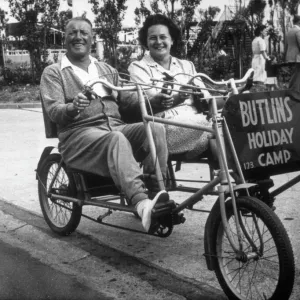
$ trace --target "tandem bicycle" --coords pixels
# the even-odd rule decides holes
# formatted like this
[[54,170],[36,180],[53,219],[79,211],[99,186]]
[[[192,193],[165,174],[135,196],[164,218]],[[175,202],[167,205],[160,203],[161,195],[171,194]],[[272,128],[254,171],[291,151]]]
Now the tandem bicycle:
[[[292,291],[295,277],[295,267],[293,251],[289,237],[281,221],[276,214],[273,206],[275,197],[294,184],[300,181],[299,177],[271,192],[269,190],[273,183],[270,176],[299,169],[298,145],[292,142],[299,129],[298,119],[292,117],[299,108],[298,103],[293,101],[288,95],[288,91],[275,91],[255,93],[244,93],[251,85],[253,70],[249,69],[242,79],[236,80],[232,79],[218,82],[201,73],[196,74],[188,84],[182,85],[202,107],[203,111],[212,122],[212,127],[204,126],[157,117],[148,114],[143,89],[147,88],[146,84],[133,83],[115,86],[100,78],[94,80],[85,86],[85,93],[93,93],[93,86],[99,82],[109,89],[117,91],[137,91],[141,112],[150,146],[153,164],[157,158],[150,123],[154,122],[211,132],[210,150],[195,162],[206,162],[210,169],[210,179],[199,188],[182,186],[178,184],[175,174],[185,157],[179,155],[170,157],[168,167],[168,177],[164,182],[159,166],[155,163],[155,177],[161,190],[191,192],[190,196],[179,204],[172,200],[157,204],[153,210],[153,217],[158,224],[157,229],[150,234],[164,239],[173,232],[174,227],[185,222],[184,210],[193,208],[205,195],[218,195],[205,224],[204,251],[207,268],[215,273],[221,287],[229,299],[261,299],[278,300],[289,299]],[[113,183],[111,178],[106,178],[71,168],[65,164],[60,154],[52,146],[45,148],[38,163],[37,172],[39,200],[43,215],[50,228],[59,235],[68,235],[75,231],[80,222],[83,206],[88,205],[107,209],[107,212],[94,219],[98,223],[122,229],[127,228],[106,223],[104,219],[115,211],[137,214],[136,209],[124,195]],[[201,89],[195,85],[194,80],[199,77],[210,83],[207,89],[220,95],[205,99],[201,97]],[[55,136],[55,126],[44,112],[46,136]],[[217,104],[220,98],[225,100],[221,110]]]

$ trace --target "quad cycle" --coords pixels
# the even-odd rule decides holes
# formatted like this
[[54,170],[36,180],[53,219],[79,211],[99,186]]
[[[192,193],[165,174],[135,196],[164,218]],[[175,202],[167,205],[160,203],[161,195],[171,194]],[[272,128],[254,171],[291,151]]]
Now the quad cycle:
[[[221,287],[229,299],[267,299],[278,300],[289,299],[292,292],[295,275],[294,256],[290,240],[284,227],[274,210],[273,204],[275,197],[299,181],[299,176],[270,193],[273,183],[270,176],[299,169],[298,145],[292,141],[300,125],[297,128],[298,119],[293,117],[299,107],[288,95],[288,91],[276,91],[256,93],[242,93],[251,87],[253,70],[249,69],[242,79],[217,82],[199,72],[183,88],[194,98],[212,123],[212,127],[177,121],[149,115],[146,108],[146,98],[143,91],[148,85],[136,83],[114,86],[100,78],[88,83],[85,87],[85,92],[93,93],[93,86],[99,82],[111,90],[122,91],[134,90],[138,93],[141,112],[149,141],[153,162],[157,161],[150,123],[154,122],[211,132],[210,149],[195,161],[209,164],[211,178],[199,188],[182,186],[177,182],[175,174],[185,159],[185,155],[172,155],[168,163],[168,177],[163,180],[159,165],[155,163],[155,176],[160,190],[191,192],[190,196],[179,204],[172,200],[157,204],[152,211],[153,217],[158,225],[152,235],[162,238],[168,237],[173,231],[174,226],[182,224],[185,220],[183,212],[186,209],[198,210],[194,206],[206,195],[218,195],[205,224],[204,253],[208,270],[214,271]],[[45,147],[38,164],[37,173],[39,199],[43,215],[50,228],[59,235],[68,235],[75,231],[80,222],[83,206],[88,205],[107,209],[108,211],[93,220],[102,224],[122,229],[133,230],[116,225],[106,223],[104,219],[115,211],[137,214],[136,210],[124,194],[115,187],[111,179],[73,169],[67,166],[59,153],[53,153],[53,147]],[[199,77],[208,82],[208,90],[220,94],[206,99],[202,98],[201,90],[194,82]],[[46,133],[46,137],[56,137],[56,129],[43,108]],[[224,102],[221,109],[217,105],[221,98]]]

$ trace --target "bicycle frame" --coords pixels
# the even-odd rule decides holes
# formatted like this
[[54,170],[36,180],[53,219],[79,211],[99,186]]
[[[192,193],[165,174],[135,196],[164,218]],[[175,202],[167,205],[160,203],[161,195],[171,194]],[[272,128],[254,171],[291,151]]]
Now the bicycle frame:
[[[230,177],[225,151],[224,142],[223,138],[220,133],[218,126],[219,124],[217,107],[215,98],[211,98],[210,103],[212,111],[213,128],[192,124],[169,120],[151,116],[147,114],[145,101],[141,87],[138,86],[139,99],[143,118],[147,131],[147,135],[150,142],[151,155],[154,163],[156,155],[155,148],[150,126],[150,122],[154,122],[172,125],[205,131],[215,134],[218,149],[220,149],[218,157],[218,160],[220,164],[220,170],[215,179],[214,179],[203,187],[197,192],[180,204],[174,209],[174,213],[178,213],[190,205],[194,204],[200,200],[202,196],[214,187],[220,184],[218,188],[223,225],[231,245],[235,252],[242,250],[242,244],[239,225],[238,216],[236,205],[234,192]],[[234,210],[237,227],[239,246],[236,245],[228,228],[229,226],[226,218],[225,203],[225,191],[226,193],[228,188],[234,204]],[[156,166],[156,175],[161,189],[165,189],[163,182],[159,166]],[[234,147],[232,143],[232,148],[234,151]],[[245,184],[245,180],[241,183]],[[238,168],[240,168],[238,163]]]
[[[190,123],[185,123],[153,116],[147,113],[145,97],[144,98],[142,86],[149,86],[151,85],[135,83],[135,87],[131,86],[123,87],[124,88],[112,87],[116,90],[137,90],[139,102],[143,120],[146,130],[147,137],[149,141],[151,155],[153,163],[155,166],[155,172],[159,187],[161,190],[165,189],[163,178],[159,164],[156,158],[156,151],[151,129],[150,122],[159,123],[194,129],[209,132],[213,134],[216,140],[217,146],[219,150],[218,155],[217,153],[220,169],[216,177],[183,202],[173,209],[173,213],[178,213],[187,207],[200,201],[201,197],[214,187],[218,185],[218,192],[220,200],[220,208],[223,226],[229,241],[236,254],[241,251],[243,246],[242,244],[241,231],[235,197],[234,191],[240,189],[246,189],[256,184],[249,184],[245,182],[233,143],[230,137],[230,133],[226,125],[224,127],[226,136],[228,137],[228,142],[230,146],[230,151],[233,156],[237,171],[241,179],[241,184],[236,185],[234,188],[230,179],[230,175],[226,156],[224,136],[220,132],[220,128],[225,120],[219,117],[217,107],[216,98],[214,97],[209,98],[209,105],[213,123],[212,128],[205,126],[198,125]],[[225,195],[229,192],[233,202],[234,213],[238,236],[238,244],[237,246],[231,234],[226,216],[225,203]],[[238,82],[232,79],[227,82],[218,83],[213,81],[214,84],[225,85],[229,83],[234,94],[238,93],[235,82]],[[94,84],[101,83],[112,89],[107,83],[101,80],[96,80],[88,85],[90,89]],[[252,72],[251,68],[244,77],[245,78],[249,77]],[[194,78],[203,76],[205,74],[199,74],[193,77]],[[192,87],[188,85],[181,85],[185,87]]]
[[[50,146],[45,148],[38,163],[37,172],[39,201],[45,221],[54,232],[62,236],[68,235],[75,231],[82,217],[110,227],[165,238],[171,234],[174,226],[185,222],[183,210],[210,212],[204,226],[204,256],[208,270],[214,271],[222,289],[230,299],[288,299],[293,289],[295,274],[295,265],[293,251],[289,238],[283,225],[271,208],[273,203],[271,198],[300,180],[300,175],[294,179],[271,193],[269,191],[271,178],[267,176],[282,170],[280,165],[276,167],[272,165],[266,170],[269,174],[264,173],[267,163],[258,158],[266,152],[263,147],[251,152],[248,131],[258,129],[245,127],[243,105],[263,99],[264,103],[270,98],[263,93],[241,94],[244,90],[249,90],[251,86],[250,69],[241,80],[229,80],[225,82],[216,82],[206,77],[212,84],[210,90],[221,93],[223,99],[213,96],[200,99],[199,95],[203,95],[201,81],[192,82],[194,78],[203,76],[197,73],[188,84],[175,84],[176,91],[187,94],[192,94],[196,107],[208,112],[209,118],[213,123],[202,125],[167,119],[154,116],[147,112],[146,105],[147,100],[144,90],[154,86],[150,84],[132,83],[130,85],[116,86],[98,78],[89,82],[83,91],[87,97],[94,95],[98,97],[92,88],[94,84],[100,83],[109,89],[119,91],[136,91],[142,117],[150,147],[149,151],[154,164],[153,174],[143,174],[148,178],[156,179],[160,190],[188,192],[192,194],[178,204],[172,198],[168,201],[156,204],[152,210],[153,231],[148,232],[115,223],[115,218],[107,222],[104,219],[116,211],[137,215],[136,207],[115,184],[112,178],[104,177],[75,168],[65,163],[59,151],[51,151],[56,147]],[[164,179],[159,165],[152,131],[153,123],[158,123],[198,130],[210,133],[210,149],[191,161],[185,153],[169,155],[168,163],[168,173]],[[174,172],[180,170],[181,163],[204,163],[208,163],[210,171],[210,181],[191,180],[203,183],[200,187],[178,187]],[[210,211],[200,210],[192,206],[202,200],[204,195],[219,195]],[[82,213],[85,205],[103,208],[98,216]],[[278,115],[284,107],[289,113],[294,106],[284,106],[278,101]],[[295,156],[291,164],[282,165],[285,170],[295,170]],[[284,91],[270,92],[270,97],[285,96]],[[295,117],[288,128],[293,128],[300,124]],[[271,121],[269,128],[279,128],[281,124],[275,126]],[[247,168],[250,157],[254,168]],[[286,148],[290,151],[300,148],[290,146]],[[222,107],[222,115],[217,107],[220,103]],[[219,101],[227,99],[224,105]],[[241,87],[236,85],[247,83]],[[285,99],[284,105],[290,99]],[[172,165],[176,161],[176,168]],[[225,86],[219,90],[220,85]]]

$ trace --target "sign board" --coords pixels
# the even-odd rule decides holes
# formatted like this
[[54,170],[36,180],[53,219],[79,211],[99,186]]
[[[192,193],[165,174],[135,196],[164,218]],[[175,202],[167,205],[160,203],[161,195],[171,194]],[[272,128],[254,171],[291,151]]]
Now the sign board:
[[263,173],[270,175],[280,174],[300,170],[300,102],[289,97],[287,89],[279,91],[275,91],[235,95],[229,98],[226,103],[223,110],[223,115],[226,119],[241,166],[246,178],[254,177]]

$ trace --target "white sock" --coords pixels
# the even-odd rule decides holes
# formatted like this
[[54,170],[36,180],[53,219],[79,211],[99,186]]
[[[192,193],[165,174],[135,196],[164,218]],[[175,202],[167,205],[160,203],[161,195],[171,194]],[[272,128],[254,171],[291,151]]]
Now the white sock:
[[146,199],[139,201],[136,205],[137,212],[140,217],[141,218],[142,218],[144,209],[151,200],[147,199]]

